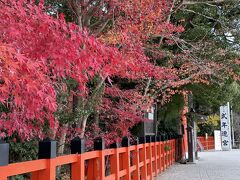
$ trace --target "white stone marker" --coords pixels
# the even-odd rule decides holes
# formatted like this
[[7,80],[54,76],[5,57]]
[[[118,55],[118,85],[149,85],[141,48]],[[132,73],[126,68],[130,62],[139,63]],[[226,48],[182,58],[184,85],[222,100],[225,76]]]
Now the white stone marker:
[[221,138],[222,146],[222,150],[227,151],[228,151],[232,149],[231,142],[231,132],[230,115],[230,107],[228,102],[227,105],[223,106],[220,106],[220,111],[221,127]]

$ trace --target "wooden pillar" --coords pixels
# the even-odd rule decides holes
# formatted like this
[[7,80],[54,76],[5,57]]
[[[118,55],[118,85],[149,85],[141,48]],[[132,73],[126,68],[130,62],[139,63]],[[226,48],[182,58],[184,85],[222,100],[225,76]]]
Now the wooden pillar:
[[139,180],[140,178],[140,174],[139,159],[139,140],[137,139],[135,148],[133,156],[133,167],[135,164],[136,168],[136,169],[133,173],[133,180]]
[[84,172],[85,168],[85,164],[81,154],[83,154],[85,151],[85,140],[78,137],[76,138],[74,138],[71,142],[71,154],[79,154],[78,159],[78,161],[74,163],[72,163],[71,168],[71,176],[72,180],[75,180],[84,179],[85,175]]
[[129,148],[130,144],[130,141],[128,137],[124,137],[122,140],[122,147],[125,147],[126,148],[126,152],[123,155],[123,169],[126,169],[127,174],[126,175],[124,179],[129,180],[131,179],[130,166],[130,152]]
[[56,155],[56,141],[51,140],[50,138],[47,138],[42,141],[39,142],[39,148],[38,159],[47,159],[47,168],[43,170],[34,172],[32,173],[31,180],[40,180],[42,179],[47,180],[51,180],[56,179],[56,165],[55,161]]
[[104,180],[105,178],[105,155],[104,151],[105,147],[105,143],[103,138],[96,138],[94,141],[94,150],[99,150],[100,154],[100,157],[98,159],[98,167],[96,173],[97,173],[95,179]]
[[147,169],[146,154],[146,137],[140,137],[140,144],[143,144],[143,148],[141,154],[140,153],[140,157],[143,161],[143,164],[142,168],[141,177],[142,180],[147,180]]
[[119,149],[119,144],[116,142],[112,144],[111,143],[110,148],[114,148],[114,153],[111,157],[110,155],[110,162],[111,174],[115,174],[115,179],[118,180],[119,180],[119,152],[118,147]]

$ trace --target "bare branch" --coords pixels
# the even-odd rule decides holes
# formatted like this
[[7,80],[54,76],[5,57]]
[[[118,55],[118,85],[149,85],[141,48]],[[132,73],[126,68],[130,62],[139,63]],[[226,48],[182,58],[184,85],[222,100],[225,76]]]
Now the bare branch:
[[236,2],[240,2],[237,0],[221,0],[207,1],[186,1],[184,0],[183,3],[185,5],[190,5],[203,4],[211,6],[215,6],[216,7],[218,5],[220,5],[224,3]]
[[221,24],[223,23],[221,22],[217,19],[215,19],[211,17],[197,12],[189,9],[186,9],[180,8],[180,10],[185,11],[199,15],[206,18],[220,23]]

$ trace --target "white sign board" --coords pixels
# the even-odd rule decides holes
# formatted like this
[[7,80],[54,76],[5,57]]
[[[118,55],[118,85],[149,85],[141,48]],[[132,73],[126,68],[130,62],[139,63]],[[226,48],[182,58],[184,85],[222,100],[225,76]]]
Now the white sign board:
[[222,150],[221,143],[221,131],[219,130],[214,130],[214,140],[215,150],[220,151],[218,150]]
[[226,150],[231,150],[232,146],[231,148],[231,133],[230,116],[230,110],[229,103],[225,106],[221,106],[220,109],[221,128],[221,134],[222,150],[228,151]]

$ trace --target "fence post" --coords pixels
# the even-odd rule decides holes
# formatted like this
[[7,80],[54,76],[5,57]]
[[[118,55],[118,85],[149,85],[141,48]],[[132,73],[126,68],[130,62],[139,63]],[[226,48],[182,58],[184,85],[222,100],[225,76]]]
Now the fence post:
[[174,141],[174,159],[173,160],[175,164],[176,161],[176,138],[177,138],[175,134]]
[[85,166],[84,161],[82,158],[81,154],[85,152],[85,140],[78,137],[75,137],[71,142],[71,154],[79,154],[78,157],[78,161],[74,163],[71,164],[71,176],[72,180],[75,180],[84,179],[84,170]]
[[169,165],[172,165],[172,146],[173,148],[172,143],[172,137],[173,136],[169,135]]
[[139,141],[141,145],[142,143],[143,145],[143,149],[140,155],[140,157],[143,161],[142,171],[141,175],[141,179],[146,180],[147,180],[147,168],[146,153],[146,137],[140,137]]
[[123,155],[123,169],[127,169],[125,170],[127,171],[126,178],[123,179],[129,180],[131,179],[130,166],[130,149],[129,151],[130,142],[128,137],[124,137],[122,140],[122,147],[125,147],[126,149],[126,151]]
[[114,153],[111,157],[110,155],[110,162],[111,174],[115,174],[115,179],[119,179],[119,154],[118,150],[119,146],[119,143],[116,142],[112,144],[111,143],[110,148],[114,148]]
[[163,162],[162,167],[163,165],[163,172],[166,168],[166,164],[165,155],[166,157],[165,144],[166,144],[165,137],[164,135],[160,136],[163,138],[161,138],[162,142],[162,153],[163,157],[162,162]]
[[167,169],[169,167],[170,163],[170,152],[169,147],[170,149],[170,142],[169,144],[170,140],[169,142],[169,137],[170,136],[166,135],[166,147],[167,145],[166,152],[167,157],[166,161]]
[[156,140],[157,142],[156,136],[151,136],[151,141],[154,145],[153,144],[153,149],[152,154],[153,152],[154,162],[152,164],[153,167],[152,168],[154,171],[155,176],[157,176],[157,144]]
[[140,178],[140,174],[139,159],[139,140],[137,137],[136,141],[134,153],[133,161],[133,165],[137,166],[136,167],[136,169],[133,173],[133,180],[139,180]]
[[174,144],[173,140],[174,140],[172,136],[171,137],[171,166],[173,164],[174,154],[173,155],[174,151],[174,147],[173,142]]
[[148,147],[146,153],[147,153],[147,157],[149,157],[149,159],[145,158],[148,160],[149,160],[149,162],[147,166],[147,175],[150,175],[150,180],[152,180],[153,176],[152,167],[152,149],[151,136],[146,136],[146,142],[148,143]]
[[99,161],[98,165],[99,165],[96,172],[97,178],[98,176],[100,180],[103,180],[105,177],[105,155],[104,151],[105,147],[105,142],[103,138],[99,137],[99,138],[94,139],[94,150],[98,150],[100,153]]
[[158,155],[159,159],[158,157],[158,164],[157,162],[158,166],[157,165],[158,172],[156,173],[161,173],[161,144],[160,140],[161,142],[161,137],[159,136],[157,136],[158,150],[157,149]]
[[31,180],[40,180],[44,179],[45,180],[49,180],[56,179],[56,167],[55,163],[56,153],[56,141],[51,140],[50,138],[47,138],[42,141],[39,142],[39,148],[38,159],[46,159],[47,163],[47,168],[43,170],[34,172],[32,172]]
[[9,163],[9,144],[4,141],[0,139],[0,169],[1,179],[3,180],[7,180],[7,176],[6,172],[7,173],[4,169],[2,170],[1,171],[1,167],[7,166]]

